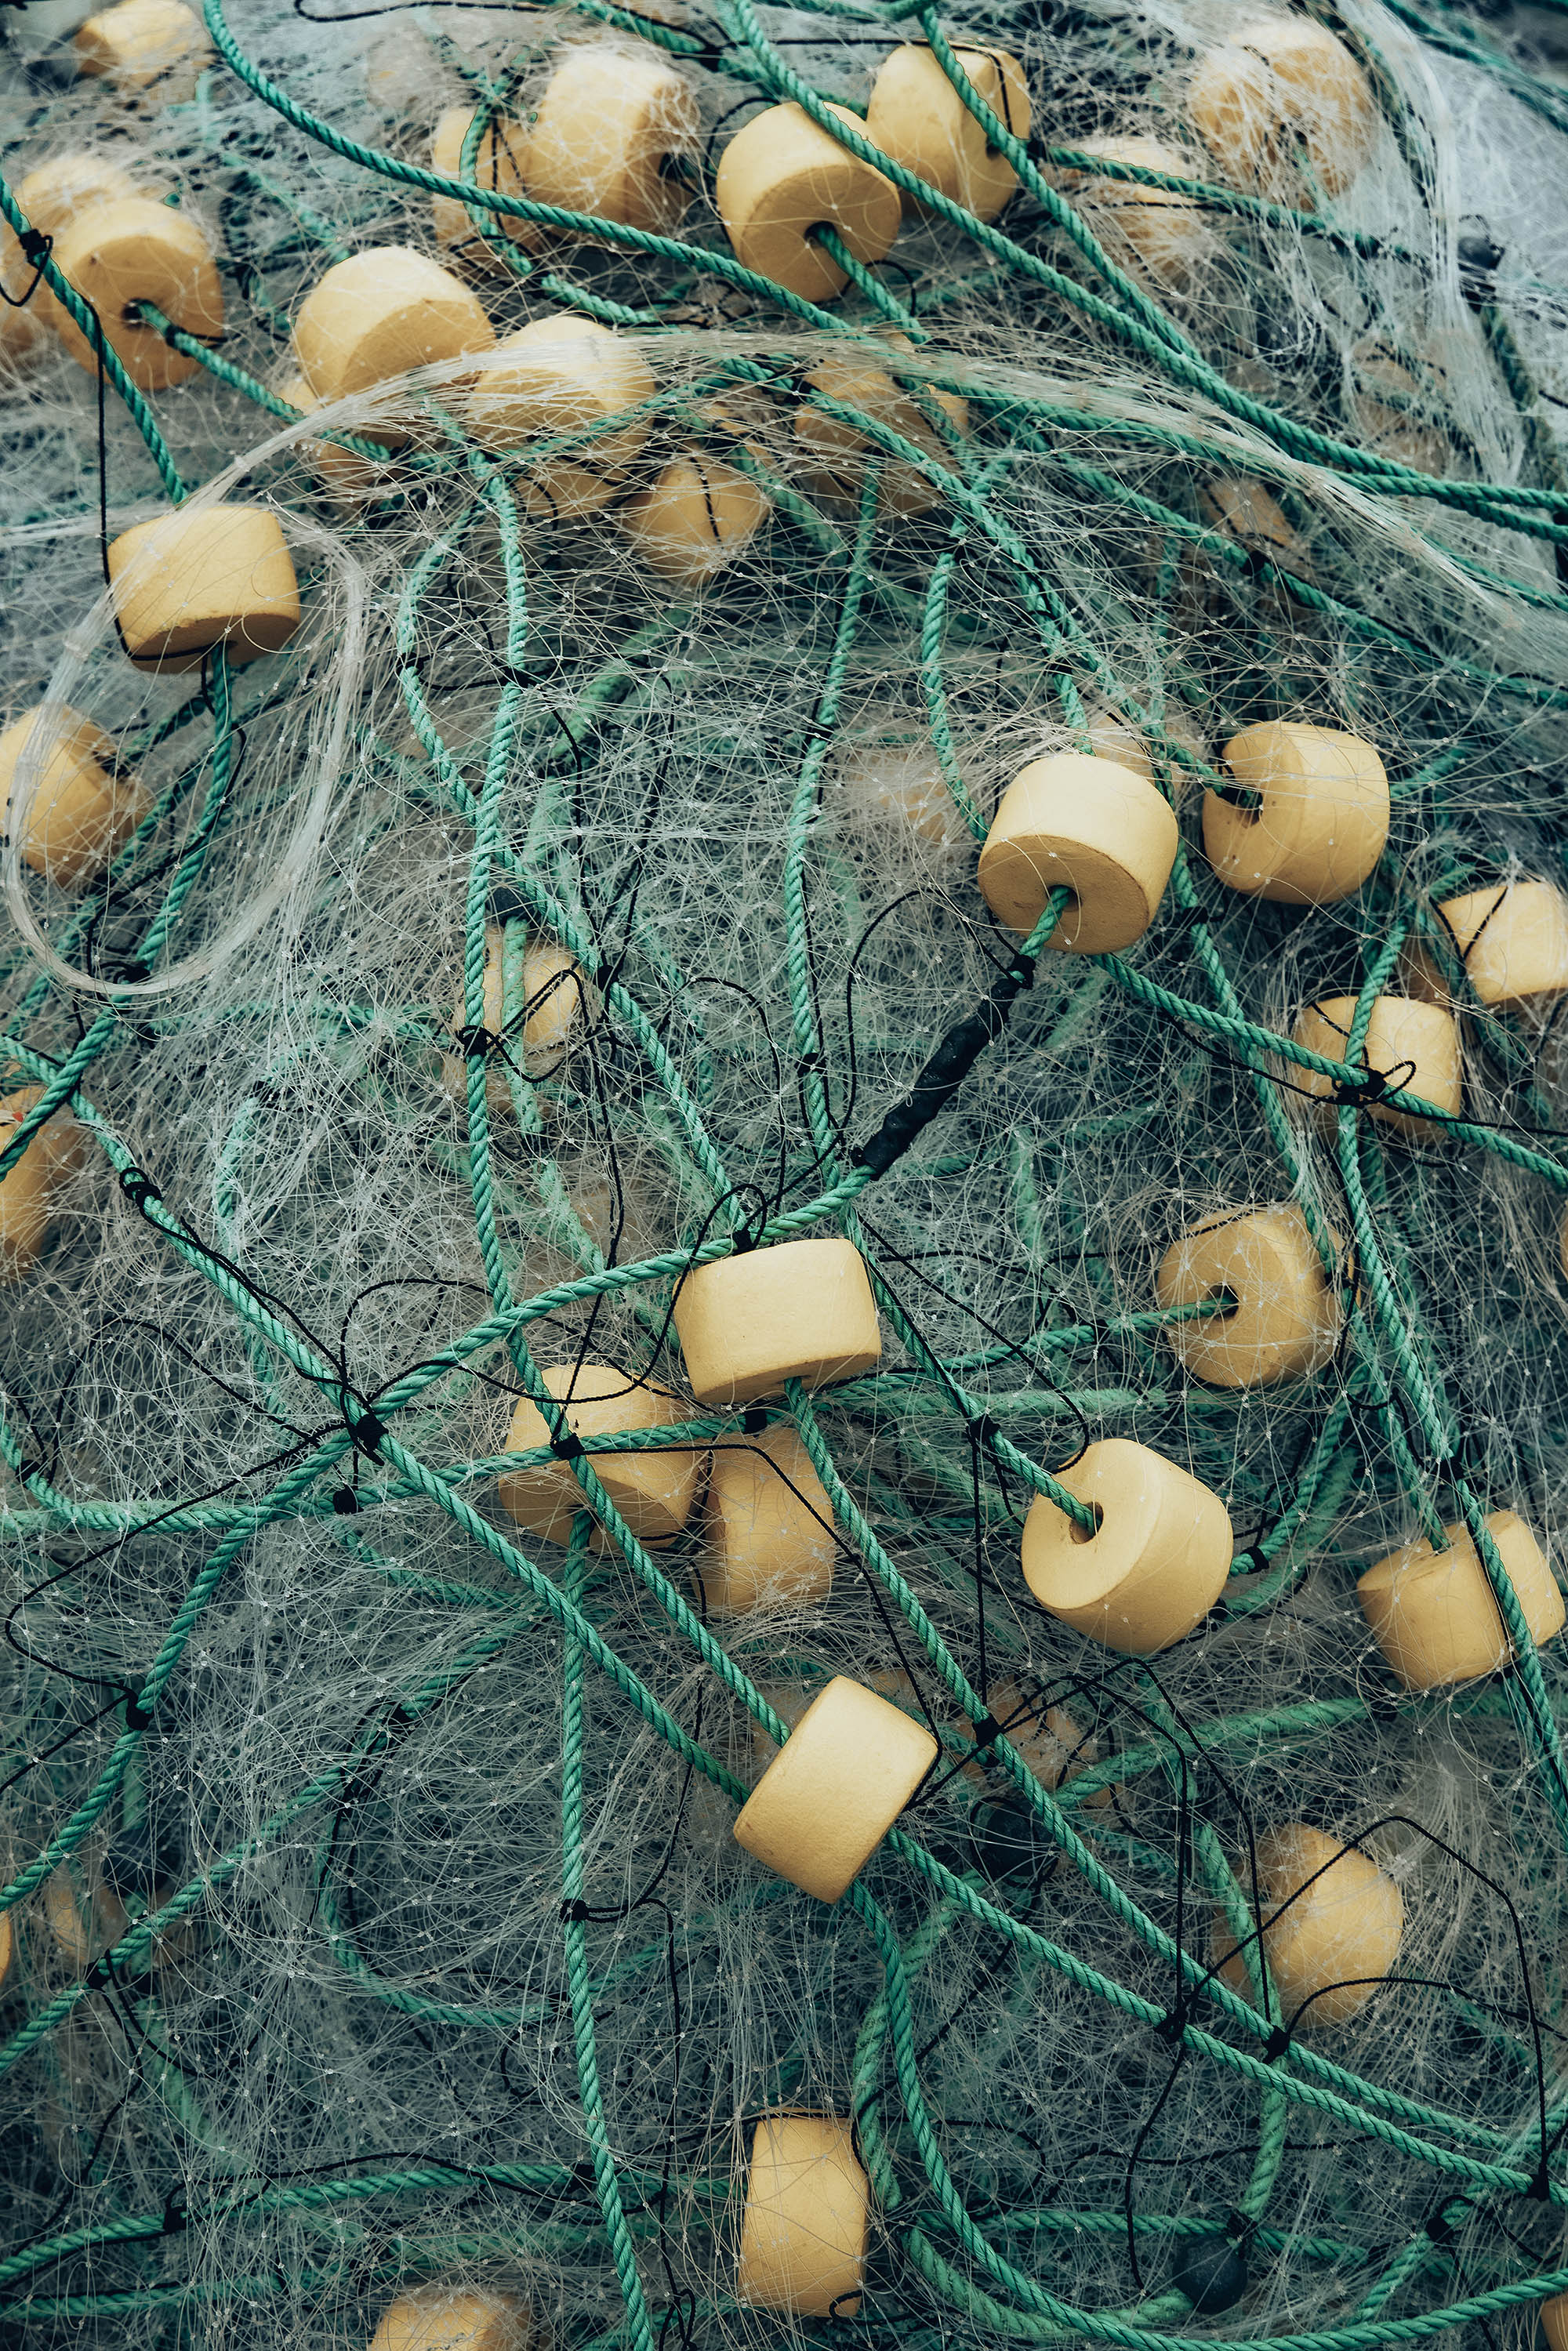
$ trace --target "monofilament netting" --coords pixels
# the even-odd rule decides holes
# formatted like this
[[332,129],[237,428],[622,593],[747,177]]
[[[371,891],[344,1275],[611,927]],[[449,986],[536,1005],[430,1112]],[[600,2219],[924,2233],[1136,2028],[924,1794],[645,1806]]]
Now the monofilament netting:
[[[218,258],[222,336],[138,314],[194,371],[143,394],[100,337],[78,365],[39,306],[81,304],[36,240],[5,262],[6,715],[57,696],[96,722],[144,798],[108,876],[64,890],[9,850],[3,953],[10,1171],[76,1132],[51,1238],[0,1294],[5,1514],[3,2333],[27,2344],[361,2346],[397,2296],[431,2285],[511,2294],[559,2345],[1226,2343],[1363,2351],[1459,2330],[1519,2342],[1567,2277],[1564,1674],[1483,1538],[1514,1661],[1412,1692],[1370,1638],[1356,1577],[1401,1544],[1513,1509],[1550,1550],[1568,1499],[1565,1073],[1553,1002],[1485,999],[1437,908],[1469,891],[1563,879],[1568,239],[1560,16],[1490,25],[1444,0],[1315,0],[1375,105],[1360,171],[1327,185],[1306,141],[1205,149],[1187,107],[1193,66],[1260,15],[1228,4],[779,7],[305,9],[206,0],[211,60],[178,88],[86,80],[13,9],[4,213],[25,237],[24,175],[86,150],[197,224]],[[718,158],[754,113],[789,99],[859,152],[872,78],[899,44],[927,45],[1019,184],[988,221],[927,187],[881,262],[818,230],[839,294],[792,295],[736,260],[713,202]],[[475,428],[476,361],[458,358],[303,416],[289,324],[330,265],[394,245],[456,272],[501,335],[562,311],[612,327],[650,377],[612,415],[512,444]],[[1224,1498],[1236,1551],[1218,1604],[1157,1655],[1122,1654],[1042,1608],[1019,1572],[1022,1520],[1087,1448],[1132,1437]],[[1080,750],[1147,768],[1183,838],[1153,923],[1122,953],[1052,952],[1059,893],[1027,937],[992,918],[975,866],[1003,789],[1031,760]],[[841,1903],[815,1901],[735,1843],[735,1813],[805,1698],[839,1674],[931,1726],[941,1760]],[[302,625],[280,653],[172,676],[131,668],[102,586],[105,542],[192,498],[275,510],[301,585]],[[1346,731],[1382,754],[1393,823],[1365,886],[1326,904],[1274,904],[1227,885],[1201,849],[1228,740],[1274,718]],[[883,1332],[879,1366],[731,1412],[694,1402],[671,1310],[693,1266],[830,1235],[863,1253]],[[650,1548],[603,1484],[639,1448],[758,1447],[783,1422],[821,1484],[832,1575],[738,1612],[715,1604],[712,1511]],[[539,200],[494,162],[574,46],[672,66],[700,120],[654,229]],[[1196,1223],[1293,1203],[1315,1241],[1339,1328],[1314,1370],[1236,1389],[1196,1377],[1176,1343],[1237,1302],[1159,1303],[1155,1266]],[[745,2298],[736,2266],[755,2124],[779,2108],[846,2117],[873,2201],[862,2293],[817,2315]],[[1404,1941],[1353,2015],[1285,1998],[1248,1938],[1261,1839],[1290,1823],[1356,1846],[1400,1889]],[[1422,947],[1456,1003],[1464,1092],[1441,1104],[1366,1036]],[[521,1525],[497,1489],[518,1397],[534,1399],[583,1505],[557,1541]],[[657,1430],[571,1440],[542,1372],[591,1361],[676,1400]],[[637,500],[684,465],[713,542],[684,576],[653,559]],[[1027,140],[986,109],[950,41],[1018,58],[1033,108]],[[448,108],[477,110],[453,169],[431,170],[432,131]],[[1296,1040],[1303,1005],[1353,999],[1328,1052]],[[609,496],[566,494],[597,463],[619,433]]]

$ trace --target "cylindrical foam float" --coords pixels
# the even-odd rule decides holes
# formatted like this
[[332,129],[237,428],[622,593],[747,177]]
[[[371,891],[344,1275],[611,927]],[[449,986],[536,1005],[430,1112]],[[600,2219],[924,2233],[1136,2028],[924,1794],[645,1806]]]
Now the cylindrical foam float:
[[[1351,2020],[1374,1997],[1397,1960],[1403,1934],[1404,1907],[1398,1887],[1365,1854],[1306,1823],[1289,1823],[1259,1837],[1255,1855],[1263,1949],[1285,2022],[1294,2019],[1293,2030],[1330,2027]],[[1257,1945],[1239,1950],[1229,1920],[1219,1913],[1213,1928],[1213,1955],[1224,1978],[1244,1995],[1256,1966]],[[1249,1870],[1241,1881],[1249,1900],[1252,1893]]]
[[[941,194],[988,222],[1000,212],[1018,186],[1016,174],[1000,152],[992,150],[984,129],[968,110],[931,48],[909,45],[894,49],[877,71],[864,124],[867,138],[885,155],[922,179]],[[1004,51],[955,46],[955,55],[978,96],[1015,138],[1027,142],[1032,118],[1028,87],[1017,59]]]
[[[1394,1673],[1410,1690],[1428,1690],[1492,1673],[1509,1663],[1512,1653],[1510,1638],[1474,1538],[1463,1521],[1444,1528],[1449,1548],[1437,1552],[1427,1540],[1416,1540],[1368,1568],[1356,1583],[1358,1597],[1375,1639]],[[1531,1530],[1511,1510],[1488,1514],[1485,1523],[1513,1588],[1531,1638],[1540,1646],[1555,1637],[1565,1623],[1564,1599]]]
[[166,103],[184,103],[193,97],[203,69],[212,62],[212,49],[202,19],[181,0],[117,0],[119,4],[86,19],[72,41],[79,71],[88,76],[106,76],[121,90],[144,94]]
[[361,392],[416,368],[488,350],[496,341],[491,325],[473,293],[441,265],[412,248],[392,246],[365,249],[329,267],[302,304],[293,325],[295,350],[302,373],[321,402],[329,402]]
[[1089,954],[1116,951],[1134,942],[1151,924],[1168,882],[1178,844],[1177,822],[1168,803],[1148,780],[1119,762],[1080,753],[1061,753],[1034,761],[1022,769],[1006,790],[988,831],[978,866],[978,886],[993,914],[1008,927],[1027,934],[1038,920],[1052,888],[1065,885],[1074,893],[1048,942],[1055,949]]
[[[858,498],[866,453],[874,454],[883,464],[878,489],[878,511],[906,517],[925,511],[942,501],[944,491],[914,464],[891,456],[880,444],[842,420],[807,402],[799,410],[794,427],[795,439],[816,464],[810,477],[813,486],[841,498]],[[806,377],[806,386],[841,403],[864,412],[872,421],[894,432],[950,472],[961,463],[913,392],[865,356],[830,357]],[[948,419],[955,438],[967,434],[968,406],[960,397],[926,387],[924,402]]]
[[1391,799],[1384,764],[1373,746],[1341,731],[1283,721],[1268,721],[1237,734],[1224,747],[1224,765],[1247,800],[1239,803],[1209,791],[1203,801],[1204,850],[1220,880],[1242,893],[1291,904],[1327,904],[1354,893],[1375,870],[1387,840]]
[[674,1320],[693,1391],[702,1404],[729,1408],[779,1394],[791,1377],[812,1388],[857,1376],[880,1362],[881,1344],[876,1309],[863,1260],[852,1242],[821,1238],[755,1249],[700,1266],[684,1277],[674,1299]]
[[[1184,193],[1130,180],[1092,176],[1076,167],[1061,174],[1061,190],[1086,215],[1096,231],[1112,226],[1153,278],[1172,288],[1183,288],[1215,250],[1213,237],[1197,201]],[[1192,157],[1157,139],[1140,135],[1103,135],[1071,142],[1082,152],[1177,177],[1201,179],[1205,172]]]
[[116,1894],[105,1885],[97,1884],[90,1894],[83,1895],[68,1864],[63,1864],[43,1883],[42,1906],[49,1934],[60,1956],[78,1973],[123,1934],[129,1923],[128,1914]]
[[1339,1300],[1300,1209],[1286,1206],[1204,1219],[1170,1246],[1155,1272],[1155,1294],[1161,1307],[1168,1309],[1225,1297],[1227,1311],[1210,1319],[1172,1323],[1160,1334],[1193,1376],[1219,1387],[1239,1388],[1307,1375],[1332,1357],[1343,1321]]
[[131,777],[116,775],[114,743],[90,719],[66,705],[39,705],[0,733],[0,796],[9,828],[17,771],[27,746],[42,722],[54,737],[30,789],[26,829],[19,847],[23,862],[63,890],[79,890],[100,878],[148,809],[148,798]]
[[[15,185],[16,201],[33,228],[57,244],[72,220],[97,205],[116,203],[137,195],[137,184],[124,164],[99,152],[68,150],[28,172]],[[11,302],[0,308],[0,349],[15,360],[42,341],[46,328],[60,331],[61,305],[44,282],[37,283],[22,309],[10,307],[26,297],[37,269],[23,255],[19,239],[6,223],[0,223],[0,283]]]
[[[386,467],[333,441],[325,438],[301,442],[300,453],[312,471],[323,494],[336,503],[351,506],[385,491],[389,481]],[[288,376],[278,387],[279,395],[308,416],[323,404],[301,374]],[[402,436],[379,429],[370,433],[360,423],[350,428],[358,438],[375,442],[386,449],[389,459]]]
[[[24,1278],[39,1257],[72,1174],[83,1155],[84,1139],[78,1125],[65,1111],[57,1112],[33,1138],[20,1160],[0,1180],[0,1281],[15,1282]],[[23,1117],[35,1106],[44,1090],[37,1084],[22,1087],[0,1100],[0,1150],[11,1142]]]
[[[479,186],[517,198],[528,193],[522,171],[529,137],[527,126],[503,115],[493,119],[480,135],[471,177]],[[509,266],[476,227],[465,204],[454,197],[434,194],[432,198],[432,222],[437,239],[469,265],[507,270]],[[432,137],[432,171],[448,177],[461,177],[462,150],[476,110],[459,106],[445,110],[438,120]],[[507,240],[528,251],[538,250],[544,241],[538,226],[519,215],[501,214],[502,233]]]
[[528,137],[525,170],[528,194],[538,203],[664,235],[675,229],[687,208],[691,192],[679,167],[693,162],[700,151],[700,120],[693,91],[669,59],[646,47],[633,50],[597,42],[565,51],[538,101]]
[[1221,1499],[1167,1458],[1131,1440],[1113,1438],[1092,1445],[1075,1464],[1060,1473],[1058,1482],[1097,1514],[1096,1531],[1089,1534],[1046,1496],[1037,1496],[1028,1513],[1022,1535],[1022,1569],[1030,1591],[1051,1615],[1124,1654],[1152,1656],[1188,1635],[1207,1614],[1226,1586],[1234,1543],[1230,1520]]
[[[647,440],[649,421],[627,413],[655,395],[657,383],[637,347],[595,321],[562,312],[537,319],[501,341],[465,394],[466,417],[475,436],[487,448],[510,454],[526,451],[530,443],[583,434],[578,444],[529,466],[519,479],[523,503],[530,514],[563,518],[598,511],[617,495],[628,466]],[[591,429],[624,416],[626,423],[587,437]]]
[[1568,2351],[1568,2292],[1543,2301],[1539,2307],[1538,2315],[1541,2330],[1551,2351]]
[[[838,752],[834,765],[847,815],[895,824],[939,849],[953,850],[969,839],[969,830],[954,799],[935,749],[927,739],[850,743]],[[957,753],[961,775],[967,755],[961,745]]]
[[1294,152],[1301,151],[1310,178],[1323,194],[1335,197],[1349,186],[1370,155],[1377,130],[1378,113],[1366,78],[1348,50],[1330,31],[1302,15],[1283,15],[1253,20],[1202,59],[1188,86],[1187,112],[1204,142],[1236,183],[1249,183],[1299,204],[1303,194]]
[[735,2293],[739,2303],[817,2317],[853,2318],[858,2313],[869,2226],[870,2186],[855,2153],[850,2121],[828,2115],[782,2114],[761,2118],[753,2135]]
[[532,2335],[531,2314],[527,2304],[517,2295],[492,2289],[461,2287],[434,2282],[399,2294],[384,2312],[371,2340],[369,2351],[524,2351]]
[[[799,105],[789,103],[770,108],[747,123],[724,152],[716,178],[716,202],[737,261],[806,299],[821,301],[839,293],[846,275],[808,232],[824,224],[835,231],[855,260],[866,265],[880,260],[896,238],[901,218],[900,193],[882,173],[841,145]],[[829,108],[856,132],[870,132],[846,108]]]
[[[492,1111],[507,1112],[511,1105],[507,1062],[534,1083],[559,1074],[573,1042],[573,1031],[590,1008],[591,991],[576,958],[558,942],[529,939],[523,953],[521,1019],[509,1031],[505,1029],[503,933],[498,926],[486,926],[482,1029],[497,1040],[498,1050],[491,1055],[486,1090]],[[467,1098],[465,1060],[451,1053],[443,1057],[443,1081],[455,1098]],[[460,983],[453,1004],[453,1032],[462,1031],[465,1018],[464,990]]]
[[[1495,883],[1441,901],[1436,910],[1463,966],[1469,988],[1482,1005],[1502,1008],[1545,1008],[1568,990],[1568,897],[1549,882],[1525,881]],[[1446,1004],[1454,1000],[1437,957],[1415,945],[1405,959],[1406,983],[1413,996]]]
[[[168,344],[158,330],[129,313],[136,303],[150,302],[193,339],[214,343],[223,337],[225,314],[217,270],[207,238],[196,221],[178,209],[135,194],[77,213],[57,238],[51,258],[96,314],[103,334],[134,383],[146,392],[163,390],[194,374],[198,362]],[[57,302],[48,316],[72,357],[89,372],[97,373],[96,342]]]
[[1199,487],[1198,507],[1206,522],[1227,532],[1249,549],[1257,549],[1275,557],[1299,577],[1311,578],[1311,563],[1304,546],[1276,499],[1261,483],[1249,476],[1217,476]]
[[174,673],[194,670],[221,644],[231,663],[245,663],[278,650],[296,632],[301,617],[298,585],[286,540],[276,514],[265,507],[221,505],[196,510],[185,507],[123,532],[108,546],[107,561],[115,617],[127,654],[138,666]]
[[[1095,1740],[1086,1736],[1065,1707],[1047,1704],[1040,1694],[1014,1678],[994,1683],[986,1694],[987,1710],[1011,1746],[1041,1785],[1054,1792],[1100,1759]],[[1087,1807],[1103,1808],[1112,1802],[1113,1790],[1102,1787],[1086,1800]],[[983,1776],[975,1766],[966,1766],[967,1774],[983,1785]],[[962,1727],[971,1740],[975,1736],[975,1726],[965,1719]]]
[[718,1440],[711,1456],[704,1522],[705,1545],[697,1568],[709,1607],[724,1615],[798,1607],[825,1601],[831,1590],[836,1544],[831,1503],[798,1432],[787,1423],[777,1423],[753,1436],[740,1435]]
[[[1462,1071],[1458,1027],[1446,1008],[1403,997],[1378,997],[1372,1010],[1362,1055],[1368,1072],[1382,1076],[1388,1088],[1407,1091],[1456,1118],[1462,1109]],[[1322,999],[1303,1008],[1291,1033],[1296,1043],[1322,1056],[1343,1061],[1357,999],[1347,996]],[[1435,1123],[1373,1102],[1370,1113],[1412,1139],[1434,1139],[1446,1131]],[[1333,1115],[1334,1081],[1326,1075],[1292,1064],[1289,1072],[1291,1084],[1312,1097],[1321,1097]]]
[[754,480],[716,456],[692,451],[667,463],[650,486],[616,510],[613,521],[643,561],[675,586],[694,591],[722,570],[755,536],[771,514],[770,503]]
[[779,1876],[825,1904],[838,1901],[913,1796],[939,1754],[936,1741],[925,1729],[872,1690],[841,1675],[830,1681],[804,1713],[735,1820],[735,1840]]
[[1362,441],[1377,454],[1428,475],[1440,476],[1448,472],[1454,453],[1447,432],[1422,417],[1421,409],[1451,393],[1442,380],[1442,370],[1433,367],[1439,389],[1428,393],[1390,345],[1376,340],[1355,350],[1352,354],[1358,387],[1352,396],[1351,407]]
[[[702,1453],[690,1446],[674,1451],[654,1448],[592,1456],[592,1467],[611,1500],[639,1541],[651,1546],[669,1543],[685,1525],[695,1502],[702,1468]],[[688,1416],[680,1400],[668,1390],[632,1376],[612,1364],[587,1362],[549,1366],[542,1374],[548,1394],[564,1405],[569,1430],[580,1440],[626,1431],[674,1426]],[[537,1534],[562,1545],[570,1541],[574,1514],[589,1505],[569,1462],[562,1459],[500,1477],[497,1497],[513,1519]],[[553,1444],[552,1429],[538,1405],[524,1396],[514,1410],[506,1442],[509,1453],[532,1450]],[[594,1549],[605,1550],[608,1538],[596,1531]]]

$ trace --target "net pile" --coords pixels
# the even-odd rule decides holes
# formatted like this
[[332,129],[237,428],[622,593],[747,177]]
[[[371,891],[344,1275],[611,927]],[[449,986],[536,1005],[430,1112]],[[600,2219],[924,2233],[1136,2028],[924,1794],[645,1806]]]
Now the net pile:
[[[1220,2341],[1355,2351],[1474,2329],[1519,2342],[1567,2279],[1563,1652],[1499,1585],[1514,1663],[1420,1694],[1390,1673],[1354,1586],[1397,1546],[1511,1509],[1553,1550],[1568,1490],[1562,999],[1486,1000],[1437,909],[1466,893],[1561,881],[1568,489],[1560,447],[1568,250],[1552,29],[1353,0],[1325,16],[1376,106],[1357,171],[1239,118],[1226,153],[1205,148],[1189,105],[1194,66],[1256,16],[1213,5],[682,14],[402,7],[322,21],[207,0],[210,64],[141,92],[69,77],[19,10],[6,70],[6,219],[26,235],[25,175],[86,150],[199,225],[219,260],[221,325],[141,324],[184,380],[141,394],[78,316],[79,365],[35,308],[68,292],[42,253],[6,249],[6,716],[53,697],[93,720],[133,809],[109,877],[65,890],[33,870],[13,808],[3,953],[9,1173],[68,1136],[48,1241],[0,1291],[5,1614],[0,2328],[23,2342],[359,2346],[411,2290],[509,2297],[560,2345]],[[1032,127],[984,126],[1019,186],[993,218],[927,200],[876,263],[819,233],[835,291],[793,294],[735,259],[713,203],[718,158],[765,106],[863,108],[889,51],[920,44],[975,98],[954,44],[1019,61]],[[485,367],[462,357],[316,407],[289,328],[329,266],[392,245],[454,270],[501,336],[563,312],[609,327],[644,375],[599,419],[519,442],[481,427]],[[1224,1498],[1235,1550],[1222,1595],[1186,1639],[1124,1655],[1041,1607],[1019,1565],[1030,1505],[1066,1506],[1086,1447],[1132,1438]],[[994,919],[975,866],[1004,789],[1030,761],[1088,752],[1148,776],[1182,840],[1153,922],[1120,952],[1054,953],[1063,894],[1019,931]],[[941,1758],[841,1902],[816,1902],[736,1844],[735,1813],[806,1701],[835,1675],[876,1690],[936,1737]],[[824,1236],[852,1240],[873,1277],[881,1364],[728,1412],[695,1402],[672,1316],[691,1269]],[[148,517],[225,503],[279,517],[303,614],[281,652],[169,675],[131,667],[103,585],[105,543]],[[1364,885],[1320,905],[1230,888],[1203,852],[1206,810],[1249,805],[1222,754],[1244,729],[1282,718],[1373,744],[1391,782],[1388,841]],[[793,1428],[819,1570],[748,1610],[721,1604],[711,1506],[645,1543],[623,1508],[635,1434],[570,1443],[541,1373],[590,1363],[673,1399],[656,1437],[693,1486]],[[576,53],[669,66],[696,122],[650,229],[517,193],[505,143]],[[860,2293],[795,2314],[743,2294],[737,2264],[758,2117],[799,2110],[848,2120],[873,2206]],[[1306,1373],[1235,1388],[1198,1376],[1191,1346],[1236,1300],[1161,1301],[1155,1268],[1196,1224],[1294,1204],[1321,1260],[1333,1333]],[[1235,1964],[1271,1833],[1294,1823],[1365,1852],[1404,1906],[1387,1978],[1313,2012]],[[1366,1026],[1427,959],[1458,1008],[1463,1094],[1437,1103]],[[555,1540],[507,1507],[518,1398],[548,1413],[528,1468],[577,1479]],[[1356,1008],[1312,1046],[1295,1024],[1324,998]],[[439,172],[431,136],[455,108],[475,119]],[[672,477],[692,528],[659,537]]]

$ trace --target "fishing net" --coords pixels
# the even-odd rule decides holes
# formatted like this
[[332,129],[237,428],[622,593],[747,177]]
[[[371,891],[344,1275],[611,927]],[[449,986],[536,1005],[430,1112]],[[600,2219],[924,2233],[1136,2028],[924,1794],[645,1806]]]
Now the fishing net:
[[[1358,2351],[1457,2332],[1521,2342],[1567,2281],[1561,1610],[1549,1568],[1568,1493],[1562,952],[1526,987],[1517,942],[1562,920],[1568,258],[1562,23],[1355,0],[1293,19],[1213,5],[847,10],[421,7],[290,13],[208,0],[203,51],[86,78],[56,16],[15,7],[5,71],[5,716],[43,712],[11,768],[5,922],[3,1902],[0,2324],[19,2344],[361,2346],[561,2345],[1221,2341]],[[736,1842],[736,1816],[809,1704],[841,1677],[936,1743],[907,1804],[840,1901],[819,1900]],[[698,1274],[821,1240],[852,1244],[869,1277],[881,1358],[713,1405],[675,1322]],[[1116,1645],[1041,1602],[1024,1523],[1095,1539],[1153,1458],[1225,1505],[1220,1583],[1168,1637]],[[1048,761],[1088,806],[1107,768],[1175,833],[1143,924],[1096,949],[1067,884],[1005,920],[976,862],[1013,778]],[[897,236],[868,260],[841,219],[810,225],[803,293],[739,257],[716,206],[729,147],[781,106],[891,176]],[[300,598],[287,641],[139,665],[111,553],[130,529],[204,515],[259,579],[283,549]],[[1369,747],[1387,777],[1387,828],[1343,888],[1261,896],[1245,867],[1265,801],[1236,738],[1283,726]],[[744,2238],[771,2117],[835,2117],[870,2210],[852,2286],[767,2294]],[[387,247],[446,272],[481,327],[426,367],[316,389],[295,323],[328,272]],[[100,313],[38,242],[26,198],[67,156],[213,256],[202,317],[141,291]],[[1400,1671],[1358,1579],[1406,1544],[1471,1563],[1494,1646],[1453,1671]],[[1249,1259],[1181,1270],[1202,1226],[1288,1241],[1312,1343],[1238,1374]],[[538,161],[569,77],[568,162],[632,84],[666,89],[658,167],[624,198]],[[960,195],[892,161],[871,135],[894,52],[954,99]],[[1360,1926],[1313,1978],[1255,1925],[1333,1865]],[[74,745],[112,809],[77,863],[38,813]],[[726,1516],[761,1478],[792,1532],[748,1582]],[[1281,33],[1330,35],[1338,97],[1291,83]],[[328,357],[354,332],[347,293],[314,309]]]

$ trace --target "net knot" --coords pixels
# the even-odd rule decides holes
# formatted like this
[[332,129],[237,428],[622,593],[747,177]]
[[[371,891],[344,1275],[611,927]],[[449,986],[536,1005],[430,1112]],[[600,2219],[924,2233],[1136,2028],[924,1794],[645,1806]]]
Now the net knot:
[[120,1178],[121,1190],[136,1209],[145,1216],[152,1202],[162,1202],[163,1196],[160,1187],[141,1169],[132,1167],[122,1172]]
[[344,1424],[356,1449],[373,1458],[387,1432],[385,1425],[375,1413],[367,1407],[361,1408],[359,1405],[346,1403],[343,1414]]
[[1385,1072],[1368,1068],[1357,1080],[1335,1079],[1333,1089],[1335,1101],[1343,1107],[1361,1108],[1379,1101],[1388,1091],[1389,1081]]
[[499,1035],[480,1023],[459,1028],[454,1033],[453,1040],[463,1060],[486,1059],[501,1049],[503,1040]]

